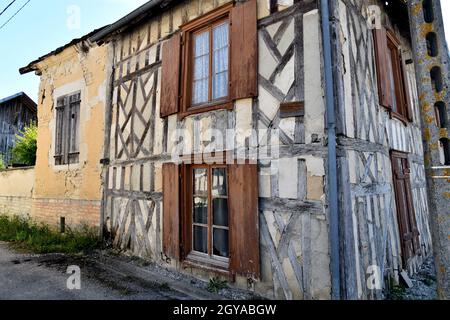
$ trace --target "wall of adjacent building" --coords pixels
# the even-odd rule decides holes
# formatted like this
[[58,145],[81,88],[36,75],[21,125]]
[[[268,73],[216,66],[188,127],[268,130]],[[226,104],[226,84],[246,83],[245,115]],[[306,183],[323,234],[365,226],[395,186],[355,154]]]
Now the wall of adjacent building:
[[[105,103],[107,86],[107,72],[108,51],[106,46],[101,47],[82,41],[65,49],[56,55],[52,55],[39,62],[37,66],[41,74],[38,102],[38,146],[33,197],[32,217],[53,226],[57,226],[61,217],[65,217],[66,222],[70,227],[83,223],[93,226],[99,226],[102,191],[101,184],[102,167],[100,161],[103,157]],[[79,128],[79,163],[67,165],[55,165],[55,143],[56,101],[59,96],[81,91],[81,98]]]
[[402,267],[401,247],[390,156],[390,151],[395,150],[407,153],[411,171],[411,185],[413,196],[413,206],[420,235],[421,255],[409,262],[406,272],[415,273],[423,260],[431,251],[431,239],[428,221],[428,211],[418,98],[416,88],[414,65],[409,63],[406,67],[406,72],[413,115],[413,122],[404,123],[391,117],[386,109],[378,104],[378,91],[376,75],[375,53],[372,32],[369,28],[367,10],[369,5],[379,5],[383,24],[393,31],[401,42],[403,59],[412,59],[411,45],[394,21],[384,11],[382,1],[365,1],[357,2],[346,0],[339,1],[340,43],[342,50],[342,70],[344,110],[342,114],[339,141],[342,156],[340,162],[342,184],[347,185],[347,191],[341,195],[342,206],[341,213],[349,218],[346,231],[352,240],[347,251],[350,267],[346,268],[348,285],[350,298],[381,298],[382,290],[370,290],[366,285],[367,278],[371,273],[369,266],[378,266],[387,277],[397,281]]
[[35,169],[31,167],[29,168],[24,168],[4,170],[0,171],[0,215],[13,215],[23,217],[29,216],[31,212],[32,202],[32,198],[35,176]]

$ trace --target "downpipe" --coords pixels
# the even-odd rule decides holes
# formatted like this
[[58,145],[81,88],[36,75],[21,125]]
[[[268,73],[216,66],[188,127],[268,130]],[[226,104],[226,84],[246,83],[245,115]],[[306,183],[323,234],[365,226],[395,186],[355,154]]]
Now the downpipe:
[[336,126],[334,106],[334,90],[331,45],[329,4],[327,0],[320,0],[323,47],[324,70],[326,101],[327,124],[328,152],[328,197],[330,228],[330,257],[332,293],[331,294],[333,300],[341,300],[340,268],[340,250],[339,227],[338,189],[337,178],[337,164],[336,141]]

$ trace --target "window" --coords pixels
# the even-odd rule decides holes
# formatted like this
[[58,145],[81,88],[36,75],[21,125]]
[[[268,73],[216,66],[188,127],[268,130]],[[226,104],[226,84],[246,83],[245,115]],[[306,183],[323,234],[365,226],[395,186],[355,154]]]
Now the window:
[[55,145],[55,165],[62,165],[78,163],[79,159],[79,118],[81,97],[81,93],[78,92],[73,94],[60,97],[57,99],[56,116]]
[[412,193],[410,179],[410,172],[407,154],[401,152],[393,151],[391,153],[391,158],[393,173],[393,178],[395,194],[397,213],[402,251],[403,262],[405,269],[409,260],[413,257],[420,254],[420,248],[419,233],[417,227],[412,197]]
[[165,256],[189,265],[204,266],[210,269],[258,278],[260,274],[259,255],[258,190],[258,170],[256,164],[233,164],[229,165],[215,164],[200,164],[200,165],[165,163],[163,169],[163,251]]
[[226,104],[230,102],[229,95],[230,79],[229,75],[230,21],[230,12],[231,6],[229,5],[200,21],[195,20],[183,27],[186,41],[184,48],[184,67],[185,81],[183,84],[184,98],[183,109],[187,112],[191,112],[197,110],[201,110],[210,107],[226,107]]
[[233,100],[256,97],[257,93],[257,4],[257,0],[249,0],[244,2],[228,3],[192,20],[180,27],[180,31],[173,34],[162,46],[161,89],[160,116],[165,117],[175,114],[184,117],[193,114],[219,109],[233,109]]
[[229,78],[228,74],[229,40],[229,24],[227,20],[208,27],[193,35],[193,49],[192,53],[193,59],[193,67],[191,71],[192,81],[192,107],[199,105],[216,101],[220,99],[226,99],[228,95]]
[[374,33],[375,37],[376,59],[378,84],[380,104],[389,109],[391,115],[405,122],[412,121],[412,113],[410,107],[408,84],[402,57],[400,43],[396,38],[393,33],[383,28],[380,30],[376,29]]
[[188,198],[186,209],[186,216],[190,225],[188,232],[191,238],[192,244],[190,248],[187,248],[189,252],[188,257],[201,260],[208,259],[214,264],[225,266],[227,265],[229,256],[229,227],[228,196],[228,184],[227,167],[218,166],[187,166],[187,183],[189,183]]

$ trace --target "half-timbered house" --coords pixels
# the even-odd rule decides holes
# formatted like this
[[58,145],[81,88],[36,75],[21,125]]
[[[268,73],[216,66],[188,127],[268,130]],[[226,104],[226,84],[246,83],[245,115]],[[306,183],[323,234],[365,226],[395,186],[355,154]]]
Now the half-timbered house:
[[[251,290],[265,297],[285,299],[380,298],[387,284],[398,281],[401,270],[414,273],[431,250],[418,102],[406,4],[402,1],[333,0],[331,38],[327,39],[323,32],[324,19],[320,1],[209,0],[162,1],[153,0],[116,22],[70,46],[64,66],[52,55],[52,63],[36,62],[22,71],[37,70],[43,74],[39,100],[46,106],[45,121],[40,121],[41,145],[51,146],[38,154],[38,162],[47,168],[35,177],[38,185],[48,180],[48,170],[69,170],[54,179],[79,182],[65,198],[82,200],[90,189],[82,187],[90,179],[96,180],[95,190],[98,218],[104,239],[114,246],[169,268],[205,279],[215,276],[223,277],[235,286]],[[332,66],[335,95],[331,103],[326,98],[327,62],[323,55],[328,40],[333,45]],[[70,137],[72,125],[79,126],[78,137]],[[85,125],[95,117],[102,127]],[[335,113],[336,123],[330,122],[329,112]],[[67,114],[68,124],[57,125]],[[336,155],[329,144],[336,140]],[[83,176],[78,170],[92,168]],[[54,70],[58,72],[58,83],[53,78]],[[73,175],[71,169],[79,161]],[[78,214],[75,223],[84,217]]]

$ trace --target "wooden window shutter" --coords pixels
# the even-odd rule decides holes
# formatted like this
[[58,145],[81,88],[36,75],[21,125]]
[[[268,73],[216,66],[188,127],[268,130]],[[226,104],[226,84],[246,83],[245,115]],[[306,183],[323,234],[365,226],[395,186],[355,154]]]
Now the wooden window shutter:
[[64,119],[65,111],[67,103],[67,97],[61,97],[57,99],[56,118],[55,142],[55,164],[58,165],[62,164],[64,159],[63,159],[65,151],[64,144],[64,123],[65,123]]
[[258,211],[258,176],[257,165],[229,165],[229,191],[230,235],[230,270],[233,274],[237,274],[259,278],[260,274],[259,226]]
[[80,105],[81,95],[82,94],[78,93],[73,95],[69,98],[69,137],[69,147],[68,149],[69,153],[74,153],[79,151],[79,133]]
[[176,32],[170,39],[163,43],[162,50],[162,62],[161,91],[160,114],[161,117],[166,117],[170,115],[178,113],[179,109],[180,81],[181,45],[181,34]]
[[179,261],[180,255],[180,199],[179,195],[180,185],[180,172],[179,165],[172,163],[163,164],[162,170],[163,176],[163,251],[166,256]]
[[413,120],[413,112],[411,98],[410,93],[408,73],[406,67],[406,66],[401,55],[400,54],[402,72],[403,80],[404,88],[403,86],[404,92],[404,102],[405,106],[404,107],[406,112],[406,116],[408,120],[412,122]]
[[405,190],[409,211],[408,217],[412,235],[412,241],[415,254],[420,254],[420,246],[419,233],[416,220],[413,200],[411,183],[410,176],[410,170],[409,163],[407,159],[402,159],[403,163],[405,179]]
[[393,98],[391,91],[391,79],[389,69],[388,55],[387,34],[386,30],[383,26],[379,29],[375,29],[374,32],[376,68],[377,70],[378,87],[379,95],[379,103],[383,106],[388,108],[392,108],[394,96]]
[[231,98],[235,100],[237,99],[248,98],[257,96],[257,76],[258,72],[257,67],[258,61],[257,46],[257,0],[249,0],[245,2],[238,2],[231,12],[231,42],[230,93]]

